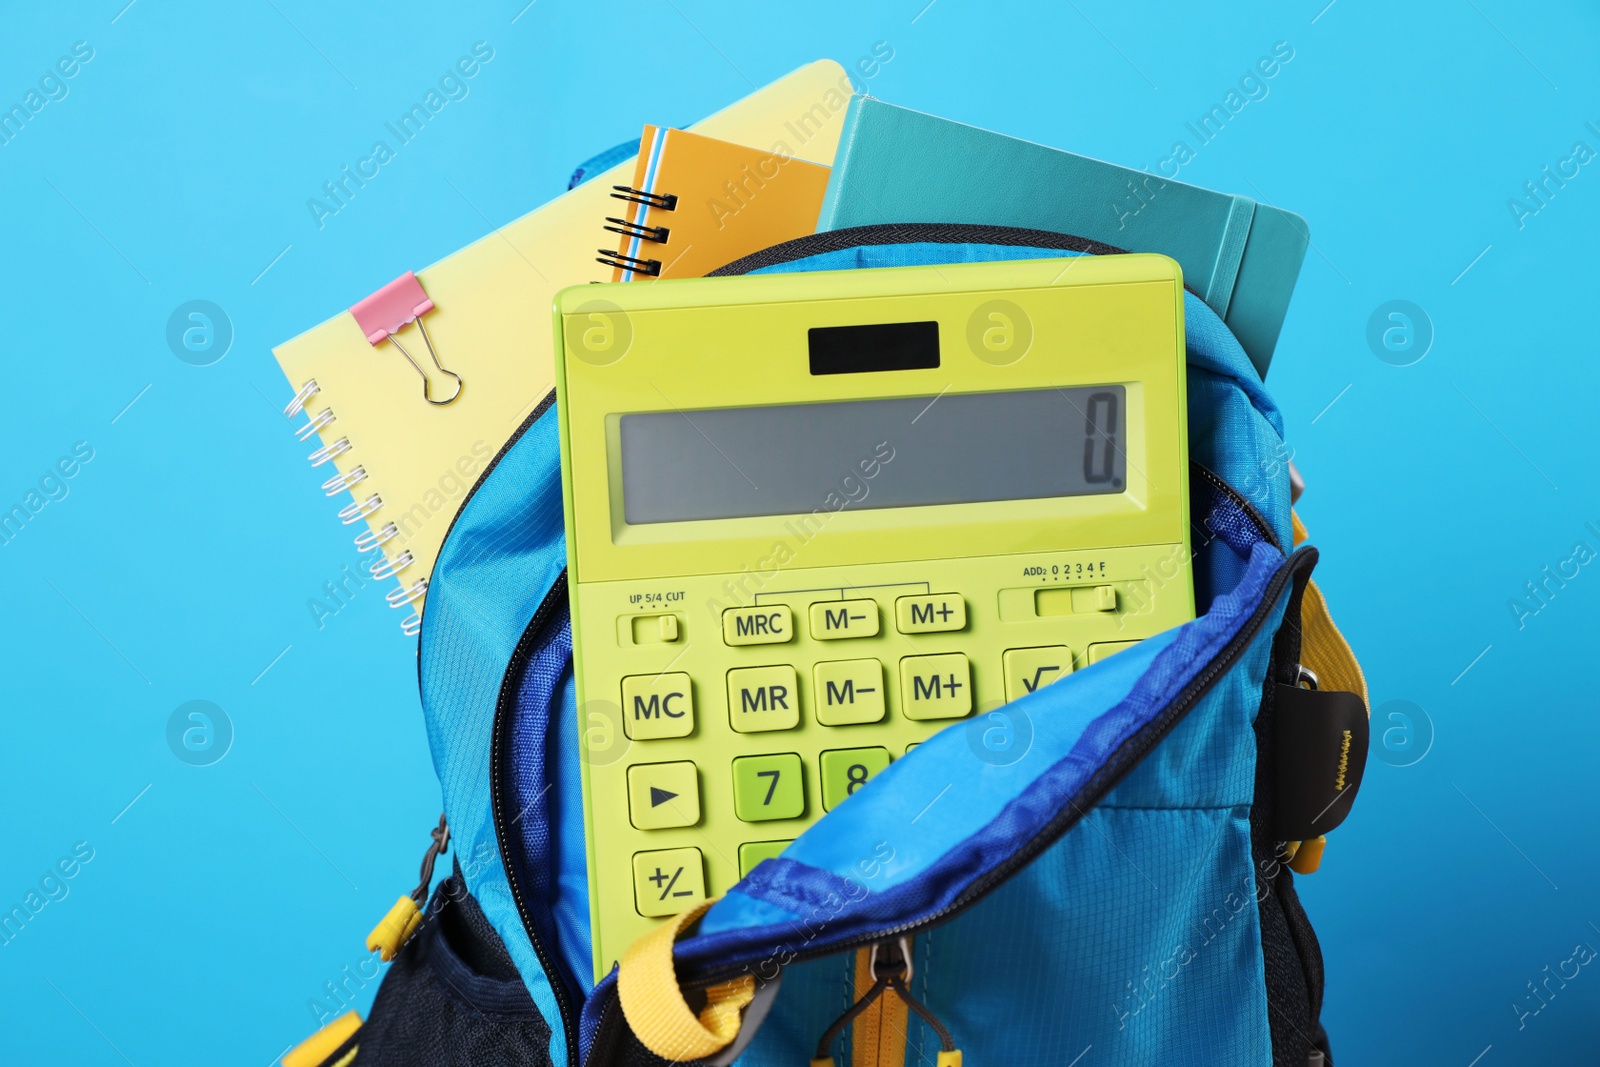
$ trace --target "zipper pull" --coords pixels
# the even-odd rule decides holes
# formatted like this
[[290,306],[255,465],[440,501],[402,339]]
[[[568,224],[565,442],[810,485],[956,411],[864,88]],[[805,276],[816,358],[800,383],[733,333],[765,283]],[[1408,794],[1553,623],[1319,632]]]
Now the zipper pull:
[[421,925],[422,915],[437,858],[448,850],[449,831],[445,816],[441,814],[439,825],[430,832],[432,841],[422,860],[419,885],[407,896],[401,896],[382,919],[366,937],[367,950],[379,952],[381,962],[391,962]]
[[810,1067],[832,1067],[833,1061],[830,1048],[836,1039],[887,990],[891,990],[937,1034],[941,1048],[937,1056],[936,1067],[962,1067],[962,1053],[955,1045],[951,1033],[930,1010],[909,992],[909,983],[913,975],[911,937],[901,936],[896,938],[879,942],[871,947],[868,960],[868,971],[874,982],[865,994],[830,1026],[820,1039]]

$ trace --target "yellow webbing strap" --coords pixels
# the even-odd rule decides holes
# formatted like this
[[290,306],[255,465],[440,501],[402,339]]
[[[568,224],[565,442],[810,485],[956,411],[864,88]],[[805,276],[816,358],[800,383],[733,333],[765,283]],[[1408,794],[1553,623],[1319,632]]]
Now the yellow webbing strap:
[[[1360,696],[1370,715],[1370,702],[1363,672],[1350,646],[1331,618],[1325,599],[1314,581],[1309,581],[1304,595],[1301,610],[1302,639],[1301,664],[1316,675],[1319,689],[1354,693]],[[1297,514],[1292,512],[1293,538],[1295,547],[1307,539],[1308,534]]]
[[706,1004],[697,1017],[690,1009],[678,985],[673,958],[673,945],[680,933],[696,921],[715,901],[709,901],[668,921],[636,941],[625,954],[618,972],[618,994],[627,1023],[640,1042],[655,1055],[672,1062],[687,1062],[707,1057],[726,1047],[738,1035],[742,1012],[755,995],[754,975],[746,974],[705,990]]

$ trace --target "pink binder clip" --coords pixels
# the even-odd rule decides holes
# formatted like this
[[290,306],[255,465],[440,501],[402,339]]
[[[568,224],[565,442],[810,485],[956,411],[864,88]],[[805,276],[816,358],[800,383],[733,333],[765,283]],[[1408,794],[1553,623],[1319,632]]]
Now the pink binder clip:
[[[441,406],[451,403],[459,394],[465,382],[460,376],[442,367],[421,316],[435,308],[414,273],[409,271],[349,308],[369,343],[375,347],[386,339],[401,352],[423,379],[425,400],[430,404]],[[399,341],[396,335],[399,330],[413,321],[417,324],[434,365],[439,372],[455,381],[455,388],[449,397],[437,401],[431,395],[431,382],[426,372]]]

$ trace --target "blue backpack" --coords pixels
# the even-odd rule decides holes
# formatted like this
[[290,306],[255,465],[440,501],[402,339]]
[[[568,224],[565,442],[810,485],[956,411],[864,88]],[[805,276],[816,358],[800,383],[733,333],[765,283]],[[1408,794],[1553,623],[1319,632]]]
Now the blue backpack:
[[[1321,836],[1349,811],[1366,749],[1365,684],[1308,580],[1317,551],[1299,547],[1280,415],[1243,350],[1214,312],[1192,293],[1185,298],[1196,619],[970,722],[954,724],[897,762],[713,904],[667,923],[591,989],[585,852],[554,396],[545,399],[504,447],[462,504],[432,574],[418,658],[423,705],[456,864],[420,917],[400,918],[387,949],[397,954],[366,1023],[331,1032],[302,1063],[649,1064],[686,1061],[771,1067],[805,1064],[997,1064],[1302,1065],[1332,1062],[1320,1023],[1324,966],[1288,867],[1314,870]],[[805,237],[725,267],[717,274],[828,270],[1111,253],[1119,250],[1042,230],[935,224],[862,227]],[[438,833],[415,902],[424,902]]]

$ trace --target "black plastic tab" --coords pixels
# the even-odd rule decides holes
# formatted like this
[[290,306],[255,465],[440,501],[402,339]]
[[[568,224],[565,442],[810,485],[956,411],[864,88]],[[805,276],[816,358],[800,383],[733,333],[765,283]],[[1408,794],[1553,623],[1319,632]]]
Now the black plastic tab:
[[1275,687],[1273,756],[1275,780],[1275,800],[1273,810],[1273,837],[1285,841],[1306,840],[1330,832],[1346,819],[1361,783],[1368,751],[1369,727],[1367,711],[1360,697],[1352,693],[1306,689],[1279,683]]

